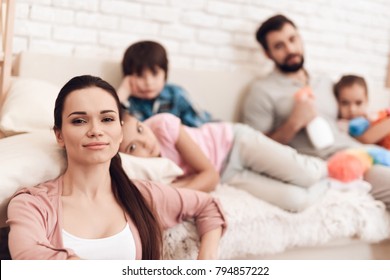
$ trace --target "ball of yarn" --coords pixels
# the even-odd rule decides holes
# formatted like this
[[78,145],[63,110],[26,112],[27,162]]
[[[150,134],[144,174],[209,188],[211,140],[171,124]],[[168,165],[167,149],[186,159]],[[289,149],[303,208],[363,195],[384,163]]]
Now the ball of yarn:
[[390,166],[390,151],[384,148],[380,147],[372,147],[374,148],[369,148],[367,151],[372,158],[373,158],[374,164],[377,164],[386,166]]
[[343,151],[335,154],[330,158],[327,163],[328,169],[328,173],[329,177],[330,177],[343,182],[348,182],[362,178],[364,173],[366,170],[365,164],[356,156],[353,154],[347,153]]
[[362,117],[358,117],[353,119],[349,122],[349,134],[354,137],[357,137],[361,135],[369,128],[370,124],[370,123],[366,118]]
[[365,168],[365,172],[366,171],[371,168],[373,164],[374,164],[373,159],[367,151],[362,149],[347,149],[349,150],[345,150],[345,153],[353,155],[359,159],[363,164]]

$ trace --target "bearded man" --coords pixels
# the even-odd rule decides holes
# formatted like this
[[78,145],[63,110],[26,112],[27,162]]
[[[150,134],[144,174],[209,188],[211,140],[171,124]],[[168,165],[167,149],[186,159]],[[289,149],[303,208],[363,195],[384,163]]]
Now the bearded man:
[[[275,69],[266,77],[253,82],[248,93],[245,97],[242,113],[242,121],[265,134],[280,143],[290,145],[301,153],[317,156],[326,159],[336,152],[347,148],[358,147],[362,145],[346,133],[339,130],[337,126],[338,109],[336,100],[333,91],[333,81],[324,75],[313,75],[304,66],[304,51],[302,39],[296,26],[292,21],[283,15],[275,15],[261,24],[256,33],[256,38],[264,50],[265,54],[275,63]],[[371,193],[373,197],[384,202],[390,210],[390,167],[375,165],[366,173],[365,178],[373,187]],[[304,128],[317,116],[321,116],[328,122],[335,140],[332,145],[322,149],[316,148],[311,142]],[[305,98],[296,98],[296,93],[307,87],[311,89],[312,95]]]

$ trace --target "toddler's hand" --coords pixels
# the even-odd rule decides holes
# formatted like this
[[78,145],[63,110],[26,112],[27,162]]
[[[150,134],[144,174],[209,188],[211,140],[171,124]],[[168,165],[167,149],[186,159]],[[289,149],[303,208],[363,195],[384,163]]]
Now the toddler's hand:
[[347,133],[349,133],[349,122],[351,121],[344,119],[339,119],[337,122],[338,129],[342,132]]

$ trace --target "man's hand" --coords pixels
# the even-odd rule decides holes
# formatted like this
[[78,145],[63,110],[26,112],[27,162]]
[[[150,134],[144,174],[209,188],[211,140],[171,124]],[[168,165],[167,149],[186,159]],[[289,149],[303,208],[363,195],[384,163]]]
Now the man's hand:
[[296,98],[295,101],[293,109],[291,114],[290,117],[291,122],[296,123],[297,126],[302,128],[307,126],[308,123],[314,119],[317,115],[316,108],[315,110],[314,98],[310,96],[303,98]]
[[314,102],[314,96],[310,88],[307,86],[302,88],[302,89],[295,93],[294,99],[294,103],[292,111],[286,122],[284,123],[278,128],[267,136],[278,142],[284,144],[288,144],[295,136],[299,131],[307,126],[309,122],[313,120],[317,115]]

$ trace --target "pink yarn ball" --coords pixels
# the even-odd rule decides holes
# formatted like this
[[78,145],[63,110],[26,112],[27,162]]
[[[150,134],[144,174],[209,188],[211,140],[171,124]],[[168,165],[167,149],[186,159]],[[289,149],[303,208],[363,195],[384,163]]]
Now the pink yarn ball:
[[344,152],[340,152],[333,155],[327,162],[328,170],[329,177],[336,179],[343,182],[348,182],[362,178],[363,175],[366,170],[366,166],[359,158],[352,154]]

